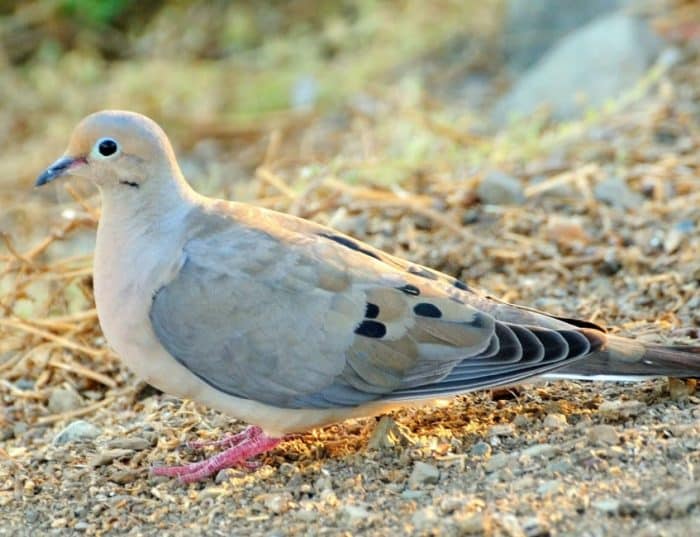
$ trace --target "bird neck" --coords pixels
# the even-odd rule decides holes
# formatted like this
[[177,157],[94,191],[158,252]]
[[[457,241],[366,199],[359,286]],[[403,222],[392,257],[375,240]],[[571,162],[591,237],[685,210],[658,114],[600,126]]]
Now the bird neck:
[[152,177],[137,188],[122,185],[105,187],[101,188],[102,205],[101,224],[108,222],[126,230],[134,230],[151,228],[156,224],[162,224],[183,218],[194,206],[197,195],[179,173],[165,177]]

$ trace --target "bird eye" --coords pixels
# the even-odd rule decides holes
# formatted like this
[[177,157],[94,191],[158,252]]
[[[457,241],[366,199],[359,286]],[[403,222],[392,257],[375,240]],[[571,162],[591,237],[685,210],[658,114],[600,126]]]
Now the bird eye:
[[116,154],[119,149],[119,146],[116,141],[110,138],[105,138],[98,141],[96,145],[99,154],[104,157],[108,157]]

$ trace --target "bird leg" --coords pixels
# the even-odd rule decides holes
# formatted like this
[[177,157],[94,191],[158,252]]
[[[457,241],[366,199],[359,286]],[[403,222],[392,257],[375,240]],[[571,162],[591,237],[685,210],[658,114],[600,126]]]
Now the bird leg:
[[195,440],[186,442],[186,447],[193,450],[200,450],[208,447],[219,448],[228,448],[236,446],[246,440],[249,440],[257,436],[262,432],[259,427],[251,426],[238,433],[234,434],[230,434],[215,440],[207,440],[201,441]]
[[161,476],[176,477],[183,483],[195,482],[210,476],[225,468],[242,465],[251,468],[256,468],[255,462],[249,462],[248,459],[272,449],[280,443],[281,439],[268,437],[259,427],[249,427],[239,434],[228,436],[219,441],[194,443],[196,447],[202,447],[203,445],[228,446],[224,451],[202,461],[178,466],[158,466],[151,469],[153,475]]

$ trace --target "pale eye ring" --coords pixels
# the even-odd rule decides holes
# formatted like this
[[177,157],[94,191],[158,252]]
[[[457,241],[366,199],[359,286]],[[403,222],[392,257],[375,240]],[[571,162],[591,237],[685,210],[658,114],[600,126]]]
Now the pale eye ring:
[[114,139],[110,138],[101,138],[96,144],[97,153],[103,157],[110,157],[116,155],[119,151],[119,145]]

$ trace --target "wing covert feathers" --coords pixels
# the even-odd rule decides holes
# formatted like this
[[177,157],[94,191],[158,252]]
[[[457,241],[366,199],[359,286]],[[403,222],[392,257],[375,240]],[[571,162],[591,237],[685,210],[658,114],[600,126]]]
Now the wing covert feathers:
[[622,344],[592,323],[568,321],[496,300],[446,275],[391,256],[333,230],[282,214],[233,203],[208,207],[193,216],[192,233],[185,247],[186,261],[176,278],[156,293],[150,316],[154,331],[165,348],[187,368],[220,391],[284,408],[331,408],[355,406],[374,401],[430,398],[512,383],[561,368],[577,367],[595,357],[620,355],[638,364],[641,356],[659,358],[665,365],[687,366],[688,356],[635,344]]

